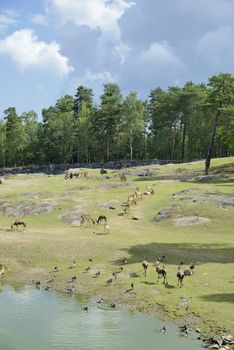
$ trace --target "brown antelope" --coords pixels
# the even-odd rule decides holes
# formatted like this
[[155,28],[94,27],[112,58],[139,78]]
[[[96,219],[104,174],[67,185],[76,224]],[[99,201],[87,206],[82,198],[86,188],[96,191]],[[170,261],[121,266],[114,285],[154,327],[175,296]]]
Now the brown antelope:
[[97,224],[105,222],[106,224],[107,222],[107,217],[104,215],[100,215],[97,220]]
[[0,265],[0,275],[1,277],[4,273],[5,275],[5,269],[3,265],[1,263]]
[[107,224],[104,225],[104,230],[106,234],[110,234],[111,230],[111,227]]
[[195,263],[191,263],[191,265],[189,266],[190,267],[184,270],[184,275],[187,276],[192,276],[193,275],[193,271],[195,268]]
[[80,226],[84,226],[86,222],[87,225],[91,225],[91,223],[95,224],[95,220],[92,219],[89,214],[83,214],[82,216],[81,214],[80,225]]
[[166,284],[168,283],[167,278],[167,272],[164,265],[162,268],[160,265],[157,265],[156,267],[156,271],[158,275],[158,280],[159,282],[159,278],[162,277],[163,277],[164,280],[163,283]]
[[177,276],[176,274],[178,281],[178,286],[182,287],[183,285],[183,280],[185,276],[184,272],[181,267],[180,265],[178,268]]
[[144,272],[144,276],[146,277],[148,267],[148,263],[146,259],[145,257],[142,263],[142,265]]
[[11,229],[14,229],[12,228],[17,227],[18,230],[18,226],[23,226],[23,228],[26,228],[26,223],[23,221],[19,219],[18,220],[14,220],[16,221],[12,224],[11,225]]
[[130,214],[131,209],[131,205],[129,203],[123,206],[121,207],[123,207],[124,215],[125,215],[129,216]]

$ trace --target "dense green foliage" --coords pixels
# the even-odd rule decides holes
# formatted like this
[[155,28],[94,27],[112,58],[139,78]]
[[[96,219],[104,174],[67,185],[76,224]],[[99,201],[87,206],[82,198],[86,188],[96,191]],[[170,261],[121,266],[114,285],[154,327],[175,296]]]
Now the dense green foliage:
[[67,95],[58,99],[55,105],[42,110],[42,120],[38,120],[36,113],[31,111],[18,115],[14,107],[10,107],[5,111],[5,115],[0,122],[0,167],[33,164],[86,162],[150,158],[167,159],[181,161],[188,161],[207,157],[206,165],[208,170],[211,157],[220,157],[229,156],[234,153],[234,75],[222,73],[210,78],[207,85],[187,82],[184,87],[169,87],[166,91],[159,88],[151,90],[148,101],[141,101],[133,90],[124,98],[117,84],[105,83],[103,93],[100,98],[100,105],[94,105],[92,89],[79,86],[74,97]]

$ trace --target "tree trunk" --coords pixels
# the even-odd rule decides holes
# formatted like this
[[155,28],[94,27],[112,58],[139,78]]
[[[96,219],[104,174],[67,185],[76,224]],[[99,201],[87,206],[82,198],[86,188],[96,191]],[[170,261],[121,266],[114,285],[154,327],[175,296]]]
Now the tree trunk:
[[184,161],[185,145],[186,128],[187,124],[186,121],[186,117],[184,120],[183,130],[182,143],[181,158],[182,162]]
[[217,113],[214,120],[213,130],[212,132],[211,141],[209,145],[207,154],[205,162],[205,175],[207,175],[209,174],[209,170],[211,161],[212,153],[214,145],[215,138],[216,132],[216,131],[218,124],[219,114]]
[[132,137],[132,131],[131,129],[130,136],[130,158],[131,162],[133,158],[133,152]]

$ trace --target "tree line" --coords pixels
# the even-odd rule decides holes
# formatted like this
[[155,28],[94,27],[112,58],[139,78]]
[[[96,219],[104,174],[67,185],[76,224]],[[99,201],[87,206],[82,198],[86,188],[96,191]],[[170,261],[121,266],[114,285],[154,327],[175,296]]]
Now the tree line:
[[5,110],[0,122],[0,167],[7,167],[33,164],[38,165],[53,163],[64,163],[89,162],[134,159],[138,160],[147,158],[168,159],[178,161],[188,161],[206,158],[206,171],[208,172],[211,157],[224,157],[234,154],[234,75],[227,73],[221,73],[210,78],[207,84],[195,84],[191,81],[186,83],[183,87],[170,86],[165,90],[158,88],[151,90],[147,100],[139,99],[136,91],[131,91],[126,97],[122,96],[119,86],[112,83],[104,84],[103,92],[101,96],[99,105],[94,103],[92,89],[79,85],[74,96],[66,95],[58,99],[54,106],[42,109],[42,120],[38,120],[37,114],[33,111],[28,111],[18,115],[15,107],[10,107]]

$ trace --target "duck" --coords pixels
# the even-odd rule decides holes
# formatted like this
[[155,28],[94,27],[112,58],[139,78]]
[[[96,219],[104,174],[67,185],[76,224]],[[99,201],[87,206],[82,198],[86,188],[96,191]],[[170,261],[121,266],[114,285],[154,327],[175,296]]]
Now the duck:
[[84,272],[89,272],[91,268],[88,266],[89,267],[85,268]]
[[73,261],[72,265],[68,268],[70,269],[77,267],[76,266],[76,261]]
[[101,273],[100,274],[100,270],[98,270],[94,275],[95,277],[99,277]]
[[88,311],[88,307],[86,306],[84,307],[83,308],[84,311]]
[[101,298],[96,302],[100,304],[104,302],[104,300],[105,299]]
[[109,306],[111,308],[115,308],[117,306],[113,303],[110,303]]
[[160,332],[165,333],[166,331],[166,327],[164,325],[163,328],[159,329]]

